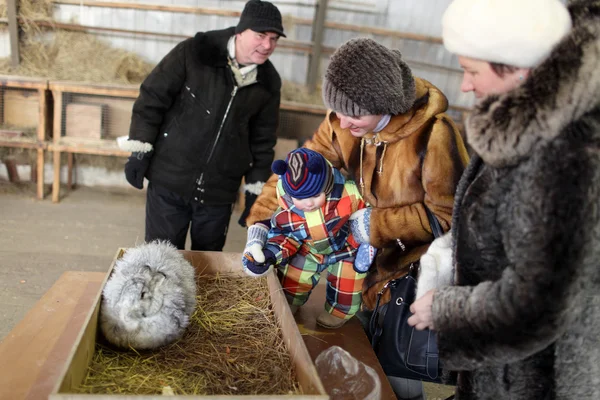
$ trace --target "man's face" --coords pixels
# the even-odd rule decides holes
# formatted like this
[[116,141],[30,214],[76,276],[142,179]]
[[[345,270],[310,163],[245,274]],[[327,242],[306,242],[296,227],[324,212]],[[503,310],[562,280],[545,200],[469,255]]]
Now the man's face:
[[236,60],[238,63],[243,65],[256,64],[260,65],[267,61],[276,48],[279,37],[278,34],[271,32],[260,33],[248,29],[240,33],[236,34]]

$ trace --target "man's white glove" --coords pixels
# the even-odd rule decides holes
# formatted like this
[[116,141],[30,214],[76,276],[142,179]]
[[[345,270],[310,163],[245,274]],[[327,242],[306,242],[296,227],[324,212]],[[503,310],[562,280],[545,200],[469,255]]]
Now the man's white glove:
[[247,268],[248,261],[254,262],[260,264],[265,263],[265,256],[263,252],[263,248],[266,244],[269,228],[265,225],[261,223],[256,223],[248,228],[246,245],[243,252],[242,263],[244,267],[244,271],[250,275],[254,276],[254,274],[250,273]]
[[436,289],[452,284],[454,272],[452,249],[452,239],[451,232],[449,232],[434,240],[428,249],[426,253],[421,256],[420,263],[420,272],[417,284],[416,300],[432,289]]

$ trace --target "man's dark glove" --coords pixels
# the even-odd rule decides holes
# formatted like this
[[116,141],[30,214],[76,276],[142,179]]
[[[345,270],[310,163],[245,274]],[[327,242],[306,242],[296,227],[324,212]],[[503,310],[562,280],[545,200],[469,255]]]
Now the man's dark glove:
[[246,220],[249,214],[251,208],[258,196],[255,194],[245,191],[245,206],[240,218],[238,221],[239,225],[243,227],[246,227]]
[[125,165],[125,175],[128,182],[134,187],[138,189],[143,189],[143,182],[145,175],[150,163],[152,152],[144,153],[137,152],[133,152]]

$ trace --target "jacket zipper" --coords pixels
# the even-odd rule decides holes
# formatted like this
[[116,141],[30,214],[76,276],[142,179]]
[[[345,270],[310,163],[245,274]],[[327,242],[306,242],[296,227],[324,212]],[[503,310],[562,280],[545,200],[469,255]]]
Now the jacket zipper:
[[230,100],[226,109],[224,116],[222,120],[218,131],[214,142],[210,152],[207,160],[207,164],[209,164],[219,140],[222,130],[223,127],[229,112],[233,101],[236,94],[238,90],[238,86],[234,86],[232,91]]

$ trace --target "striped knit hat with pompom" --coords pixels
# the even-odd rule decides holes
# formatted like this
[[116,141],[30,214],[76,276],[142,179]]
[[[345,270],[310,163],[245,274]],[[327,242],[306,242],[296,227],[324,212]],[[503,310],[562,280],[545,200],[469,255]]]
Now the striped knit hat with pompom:
[[317,196],[321,193],[328,193],[332,190],[334,181],[332,167],[322,155],[314,151],[304,148],[300,148],[289,153],[286,160],[277,160],[272,163],[272,171],[281,177],[283,188],[287,194],[296,199],[304,199]]

